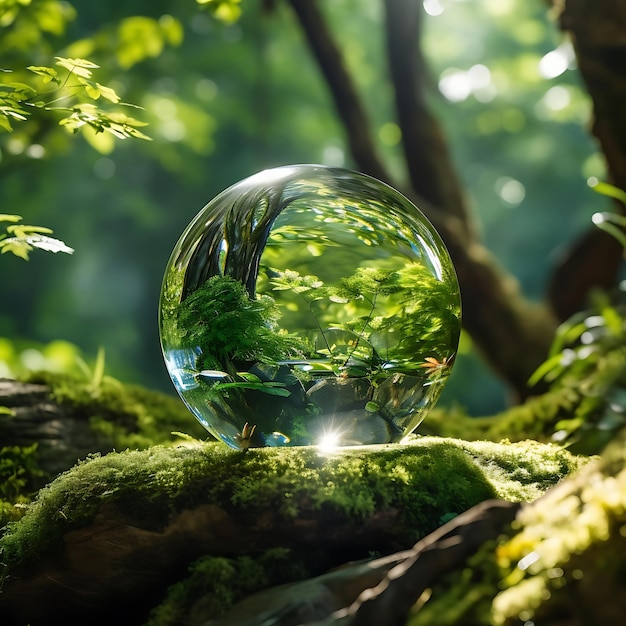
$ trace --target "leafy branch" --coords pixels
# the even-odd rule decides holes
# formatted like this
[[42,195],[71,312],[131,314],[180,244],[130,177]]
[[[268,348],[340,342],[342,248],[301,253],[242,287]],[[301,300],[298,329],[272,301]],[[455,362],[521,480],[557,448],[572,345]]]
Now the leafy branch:
[[6,214],[0,214],[0,222],[11,222],[11,225],[7,226],[5,233],[0,233],[0,253],[3,254],[9,252],[18,257],[28,260],[30,252],[35,248],[51,252],[62,252],[71,254],[75,251],[66,245],[63,241],[48,236],[54,231],[46,227],[26,225],[16,223],[21,221],[21,216]]
[[[400,292],[401,288],[396,285],[397,272],[368,268],[357,268],[355,274],[341,280],[338,286],[325,285],[317,276],[310,275],[302,276],[296,271],[288,269],[283,271],[271,267],[270,271],[271,281],[273,291],[283,291],[290,290],[306,303],[324,342],[328,355],[332,358],[341,359],[341,368],[346,367],[353,356],[357,356],[360,344],[367,344],[365,352],[369,355],[369,349],[373,350],[366,338],[375,329],[376,323],[374,316],[378,295],[389,295]],[[313,308],[314,302],[328,299],[331,303],[342,304],[360,301],[367,302],[367,314],[343,324],[336,322],[331,327],[324,329],[320,319]],[[350,335],[350,344],[346,353],[336,354],[336,345],[329,339],[333,331],[342,331],[344,339]]]
[[[120,106],[139,108],[137,106],[122,102],[115,90],[94,80],[92,71],[100,67],[89,60],[60,57],[55,57],[58,68],[43,66],[28,66],[27,69],[39,77],[43,87],[39,89],[21,82],[0,82],[0,132],[12,132],[14,123],[26,121],[35,109],[65,114],[58,123],[74,134],[84,127],[90,127],[97,133],[108,132],[120,139],[131,137],[149,140],[150,138],[137,129],[147,124],[118,111],[107,111],[93,103],[101,99]],[[11,70],[2,70],[6,74],[10,74]],[[66,106],[56,106],[63,101]],[[49,85],[54,85],[54,89],[47,89]]]

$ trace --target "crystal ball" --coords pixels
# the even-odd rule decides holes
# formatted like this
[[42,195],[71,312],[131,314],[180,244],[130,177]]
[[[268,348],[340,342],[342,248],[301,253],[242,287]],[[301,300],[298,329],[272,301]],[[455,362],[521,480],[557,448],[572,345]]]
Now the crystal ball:
[[461,328],[460,290],[452,261],[438,233],[419,209],[397,190],[369,176],[349,170],[318,165],[292,165],[266,170],[240,181],[216,196],[196,215],[177,241],[165,269],[159,304],[159,332],[164,361],[176,391],[193,414],[214,437],[235,448],[314,445],[322,448],[399,442],[417,428],[440,395],[453,366]]

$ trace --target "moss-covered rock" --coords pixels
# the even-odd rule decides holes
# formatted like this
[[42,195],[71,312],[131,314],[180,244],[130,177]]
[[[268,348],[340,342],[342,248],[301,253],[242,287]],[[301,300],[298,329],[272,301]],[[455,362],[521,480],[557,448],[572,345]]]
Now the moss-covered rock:
[[[214,443],[198,443],[184,447],[155,446],[143,451],[128,451],[92,457],[72,468],[45,487],[20,521],[8,526],[1,542],[4,592],[0,598],[0,615],[9,623],[18,616],[43,624],[54,606],[77,619],[107,620],[112,606],[131,601],[137,613],[127,623],[140,623],[147,611],[160,603],[165,589],[185,578],[188,566],[205,556],[236,560],[242,557],[259,558],[270,550],[289,550],[310,576],[347,561],[403,549],[456,515],[482,501],[495,497],[515,501],[531,501],[586,462],[559,447],[530,441],[519,443],[467,442],[453,439],[419,438],[409,444],[353,448],[325,454],[314,448],[254,449],[245,454]],[[270,575],[264,584],[276,584]]]
[[129,448],[144,449],[154,444],[175,445],[181,439],[171,433],[179,431],[191,436],[210,437],[189,412],[179,398],[136,385],[127,385],[107,376],[97,383],[67,374],[41,373],[33,374],[27,380],[0,379],[0,526],[21,516],[24,504],[31,500],[37,490],[90,453]]
[[433,624],[471,624],[477,626],[513,626],[530,623],[545,626],[603,626],[623,623],[626,615],[626,474],[626,437],[622,434],[595,460],[541,497],[522,507],[513,526],[500,540],[487,543],[462,567],[438,581],[428,599],[408,621],[407,626],[429,626]]
[[623,623],[626,617],[626,472],[626,437],[620,436],[605,452],[600,460],[592,464],[544,497],[523,509],[516,522],[516,533],[508,540],[499,544],[496,551],[497,563],[502,569],[502,590],[495,598],[493,604],[493,624],[510,626],[531,621],[537,624],[564,624],[573,626],[614,624]]

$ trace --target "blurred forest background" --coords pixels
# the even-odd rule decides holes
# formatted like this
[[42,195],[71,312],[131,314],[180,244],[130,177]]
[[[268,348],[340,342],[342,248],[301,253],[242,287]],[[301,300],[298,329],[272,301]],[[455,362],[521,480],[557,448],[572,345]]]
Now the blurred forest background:
[[[96,80],[115,89],[123,100],[143,107],[128,114],[149,124],[142,129],[152,140],[115,139],[108,133],[85,132],[73,136],[50,118],[14,124],[11,132],[0,133],[2,213],[23,215],[25,223],[47,225],[76,252],[72,256],[34,251],[28,263],[10,254],[0,257],[0,375],[16,374],[20,368],[65,367],[77,351],[92,359],[100,347],[105,349],[107,372],[118,378],[175,394],[159,352],[157,309],[161,280],[170,252],[186,225],[212,197],[235,182],[265,168],[292,163],[320,163],[363,169],[352,153],[335,105],[293,9],[307,2],[127,0],[122,3],[73,0],[72,5],[42,0],[25,3],[4,1],[4,33],[0,38],[0,66],[17,72],[29,65],[53,65],[55,55],[89,59],[100,66]],[[549,5],[539,0],[426,0],[417,3],[421,16],[421,47],[428,70],[428,103],[445,136],[479,238],[531,303],[543,301],[550,286],[550,275],[572,243],[591,227],[591,215],[606,208],[610,200],[589,188],[589,178],[606,179],[605,163],[590,132],[591,102],[577,70],[573,46],[551,16]],[[320,7],[369,114],[371,136],[388,172],[399,182],[408,179],[388,74],[383,1],[334,0],[312,4]],[[439,406],[459,405],[473,415],[489,415],[506,407],[511,389],[476,346],[469,333],[463,333],[456,364]],[[15,5],[31,12],[32,27],[21,32],[7,16]]]

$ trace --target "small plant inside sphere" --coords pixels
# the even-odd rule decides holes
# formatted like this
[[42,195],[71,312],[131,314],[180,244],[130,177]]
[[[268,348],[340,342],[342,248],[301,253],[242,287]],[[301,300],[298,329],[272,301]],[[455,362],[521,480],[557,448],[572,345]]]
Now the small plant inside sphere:
[[206,205],[183,232],[168,261],[161,290],[159,321],[162,350],[173,385],[194,415],[215,437],[236,448],[295,445],[344,446],[398,442],[415,430],[439,396],[454,362],[461,326],[459,285],[447,249],[428,220],[406,197],[382,182],[354,171],[317,165],[298,165],[275,168],[256,174],[228,188]]

